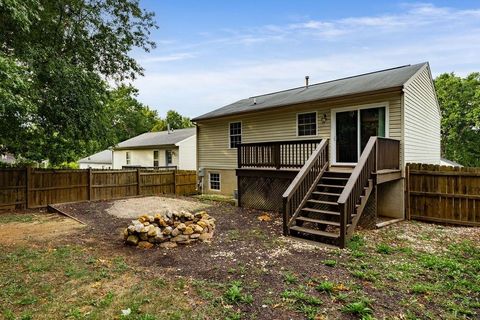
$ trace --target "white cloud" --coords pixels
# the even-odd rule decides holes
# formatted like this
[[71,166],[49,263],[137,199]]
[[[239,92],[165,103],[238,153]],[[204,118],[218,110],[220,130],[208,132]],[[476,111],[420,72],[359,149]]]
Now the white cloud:
[[[161,114],[171,108],[193,117],[242,98],[303,85],[305,75],[309,75],[313,83],[405,64],[430,61],[434,74],[453,71],[461,75],[480,70],[478,55],[480,46],[480,9],[463,10],[436,6],[429,4],[408,4],[400,7],[397,14],[356,17],[344,17],[336,20],[306,19],[300,22],[281,25],[268,25],[240,30],[220,31],[217,37],[211,33],[200,41],[169,49],[180,53],[149,58],[150,62],[146,67],[146,76],[134,82],[140,90],[140,98],[148,104],[157,108]],[[180,61],[196,57],[187,64],[178,63],[168,70],[156,68],[156,62]]]
[[140,63],[156,63],[169,62],[188,59],[194,58],[196,56],[192,53],[177,53],[173,54],[160,56],[151,56],[139,59]]

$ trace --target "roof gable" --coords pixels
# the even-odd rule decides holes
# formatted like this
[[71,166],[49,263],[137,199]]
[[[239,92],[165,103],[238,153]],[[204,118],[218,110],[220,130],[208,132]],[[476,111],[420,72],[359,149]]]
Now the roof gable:
[[122,142],[117,145],[114,149],[138,148],[151,147],[161,146],[174,145],[179,142],[196,134],[196,128],[187,128],[185,129],[179,129],[168,132],[169,131],[153,132],[148,132],[137,136]]
[[83,158],[77,161],[80,163],[98,163],[111,164],[112,162],[112,151],[108,149],[107,149],[94,154],[84,158]]

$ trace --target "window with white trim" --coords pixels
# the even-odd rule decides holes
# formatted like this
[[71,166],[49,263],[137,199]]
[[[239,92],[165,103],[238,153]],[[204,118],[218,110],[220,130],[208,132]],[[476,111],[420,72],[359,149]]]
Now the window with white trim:
[[154,167],[158,167],[159,165],[159,152],[158,150],[154,150],[153,153],[153,165]]
[[242,126],[241,122],[231,122],[229,126],[230,144],[230,148],[236,148],[240,143],[241,145]]
[[126,154],[126,165],[130,165],[131,163],[131,156],[130,152],[127,151]]
[[307,113],[297,114],[298,137],[299,136],[312,136],[317,135],[317,113],[315,112],[310,112],[312,113]]
[[209,179],[210,189],[213,190],[220,190],[220,174],[218,173],[209,173]]

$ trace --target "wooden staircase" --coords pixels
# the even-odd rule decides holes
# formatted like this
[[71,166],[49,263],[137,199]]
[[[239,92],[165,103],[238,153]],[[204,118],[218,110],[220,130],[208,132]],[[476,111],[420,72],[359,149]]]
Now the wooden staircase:
[[328,140],[322,140],[283,195],[283,224],[284,235],[320,242],[344,248],[348,239],[352,236],[358,222],[366,206],[368,200],[376,184],[376,173],[381,169],[399,166],[399,157],[390,151],[399,149],[399,141],[390,139],[375,137],[371,137],[364,149],[352,173],[329,171],[328,154]]
[[[343,191],[352,173],[344,172],[326,171],[322,176],[314,191],[311,194],[305,204],[301,209],[298,215],[294,218],[290,227],[290,236],[320,242],[331,245],[340,246],[341,234],[341,215],[338,200]],[[368,184],[365,188],[356,205],[356,213],[352,215],[352,220],[347,225],[347,234],[353,232],[358,221],[362,213],[369,196],[373,188],[373,181],[371,178]]]

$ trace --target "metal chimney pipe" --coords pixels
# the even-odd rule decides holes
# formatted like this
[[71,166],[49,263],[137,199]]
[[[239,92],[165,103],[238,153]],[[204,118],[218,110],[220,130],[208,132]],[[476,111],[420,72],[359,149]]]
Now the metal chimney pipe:
[[305,87],[308,88],[309,86],[309,76],[307,76],[309,75],[305,76]]

